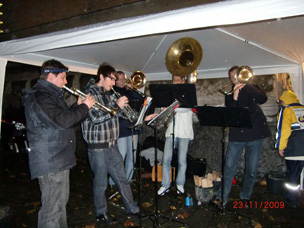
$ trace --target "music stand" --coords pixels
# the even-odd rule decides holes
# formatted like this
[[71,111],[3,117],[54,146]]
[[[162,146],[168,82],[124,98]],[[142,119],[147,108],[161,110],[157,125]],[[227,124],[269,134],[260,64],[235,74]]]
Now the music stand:
[[150,90],[151,96],[153,99],[153,105],[156,107],[166,107],[173,103],[177,99],[180,103],[180,107],[188,108],[192,108],[196,106],[197,102],[195,84],[152,84],[149,86]]
[[[155,143],[154,142],[155,150],[154,164],[155,170],[155,184],[154,188],[155,192],[155,208],[154,215],[153,215],[155,218],[154,222],[153,227],[160,227],[160,225],[158,219],[160,217],[160,215],[158,211],[158,203],[157,196],[158,198],[157,189],[158,176],[157,169],[157,162],[158,164],[157,157],[157,126],[161,123],[172,113],[179,103],[178,101],[174,101],[170,106],[159,114],[153,119],[147,123],[147,125],[152,127],[154,131]],[[173,221],[180,223],[184,225],[184,223],[180,221],[162,216],[161,217],[162,217],[168,220]]]
[[[174,110],[176,106],[189,108],[195,106],[197,102],[196,95],[195,84],[150,84],[150,90],[151,96],[153,99],[153,105],[156,107],[167,107],[167,109],[162,112],[156,117],[148,123],[148,126],[152,126],[154,128],[155,142],[155,203],[155,217],[154,226],[159,226],[158,217],[159,217],[157,197],[158,197],[157,190],[158,175],[157,172],[157,127],[158,123],[162,123]],[[178,222],[179,223],[185,225],[183,222],[173,219],[162,216],[160,216],[170,221]],[[173,135],[173,145],[174,143],[174,133]],[[174,147],[171,148],[174,149]]]
[[224,209],[223,201],[224,187],[224,178],[225,172],[224,174],[225,160],[225,129],[228,127],[235,127],[252,128],[252,125],[250,117],[249,110],[245,108],[236,108],[220,106],[216,107],[212,106],[199,106],[197,108],[198,114],[197,114],[200,124],[200,125],[211,126],[222,126],[222,166],[221,165],[222,172],[222,179],[221,177],[222,184],[221,201],[222,205],[220,206]]

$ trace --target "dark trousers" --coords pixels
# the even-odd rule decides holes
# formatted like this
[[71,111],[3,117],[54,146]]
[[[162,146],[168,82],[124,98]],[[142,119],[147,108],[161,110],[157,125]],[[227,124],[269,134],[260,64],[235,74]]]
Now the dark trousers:
[[107,175],[109,174],[112,178],[118,188],[125,206],[127,213],[136,213],[140,211],[133,199],[132,191],[129,183],[127,179],[122,157],[119,151],[117,146],[116,146],[112,148],[100,149],[88,149],[88,153],[90,165],[92,170],[94,174],[93,187],[93,197],[95,208],[95,212],[96,216],[98,216],[106,212],[107,212],[107,203],[106,199],[105,192],[107,188],[108,180]]
[[[299,185],[300,181],[300,177],[302,170],[304,166],[304,161],[294,160],[285,160],[286,164],[286,183],[287,183],[294,186]],[[297,203],[299,199],[299,190],[294,190],[286,189],[285,198],[286,199],[292,202]]]

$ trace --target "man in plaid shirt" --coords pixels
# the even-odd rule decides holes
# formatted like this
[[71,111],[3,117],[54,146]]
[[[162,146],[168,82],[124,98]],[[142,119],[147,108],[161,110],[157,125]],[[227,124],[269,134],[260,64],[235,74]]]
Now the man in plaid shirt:
[[[82,129],[83,137],[87,144],[89,161],[92,170],[94,174],[93,187],[93,197],[97,222],[101,221],[107,224],[113,224],[117,223],[117,219],[107,213],[107,205],[105,193],[107,188],[108,180],[107,178],[108,172],[114,181],[122,197],[127,213],[131,215],[139,216],[139,208],[136,204],[133,199],[131,188],[126,176],[123,160],[116,144],[119,133],[119,122],[118,117],[124,113],[119,109],[114,116],[107,112],[101,110],[91,109],[89,112],[88,118],[82,123]],[[99,67],[95,81],[95,82],[90,81],[87,86],[86,91],[90,93],[95,99],[99,103],[111,109],[119,108],[122,108],[128,104],[128,99],[124,96],[116,100],[109,92],[114,85],[117,78],[115,69],[111,66],[104,63]]]

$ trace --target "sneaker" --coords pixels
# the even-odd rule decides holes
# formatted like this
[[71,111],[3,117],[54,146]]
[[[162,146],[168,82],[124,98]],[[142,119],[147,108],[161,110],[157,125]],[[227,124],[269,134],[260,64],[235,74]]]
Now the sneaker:
[[116,224],[118,222],[116,218],[106,212],[96,217],[96,221],[99,222],[103,222],[108,225]]
[[169,188],[162,187],[158,190],[157,194],[160,196],[162,196],[166,193],[169,192]]
[[177,185],[177,194],[184,194],[184,186],[182,185]]

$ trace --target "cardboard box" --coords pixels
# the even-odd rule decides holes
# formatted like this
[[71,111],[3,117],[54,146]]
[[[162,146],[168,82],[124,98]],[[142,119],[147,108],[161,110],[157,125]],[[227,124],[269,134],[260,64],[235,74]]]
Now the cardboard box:
[[213,173],[209,173],[204,177],[200,177],[196,175],[193,176],[195,185],[196,186],[198,187],[209,188],[213,187],[213,182],[216,181],[221,181],[220,176],[219,178],[219,173],[215,171],[211,172]]
[[[162,180],[162,166],[157,166],[157,170],[158,182],[161,182]],[[171,167],[170,177],[170,181],[171,183],[173,179],[174,182],[175,178],[175,167]],[[152,177],[151,175],[152,181],[155,181],[155,166],[153,166],[152,171]]]

